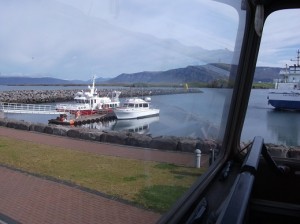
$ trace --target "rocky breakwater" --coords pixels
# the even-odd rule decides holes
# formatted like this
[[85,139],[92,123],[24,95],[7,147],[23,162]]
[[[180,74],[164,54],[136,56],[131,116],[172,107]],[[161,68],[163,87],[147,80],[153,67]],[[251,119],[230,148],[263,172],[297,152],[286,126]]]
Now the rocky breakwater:
[[74,90],[17,90],[13,91],[6,91],[0,92],[0,102],[13,103],[24,103],[28,104],[43,103],[58,102],[69,101],[73,100],[74,94],[78,91]]
[[[202,154],[210,154],[211,149],[216,149],[221,147],[217,142],[211,139],[198,139],[182,137],[166,136],[153,137],[150,135],[146,135],[128,132],[102,131],[91,129],[80,128],[69,126],[51,125],[27,122],[4,118],[0,118],[0,126],[28,131],[32,131],[68,137],[94,141],[132,146],[162,150],[175,151],[189,153],[194,153],[196,149],[200,149]],[[267,148],[273,157],[300,159],[300,147],[269,144],[266,144]]]
[[[81,91],[81,89],[74,89],[72,90],[24,90],[4,91],[0,92],[0,102],[13,103],[25,103],[29,104],[42,103],[65,102],[73,100],[74,96],[77,92]],[[154,89],[149,89],[145,90],[140,88],[128,89],[128,88],[118,89],[121,93],[120,97],[128,97],[156,95],[176,94],[191,93],[198,93],[202,91],[198,89],[191,89],[187,90],[183,88],[174,88],[162,89],[158,88]],[[111,89],[102,89],[98,91],[99,96],[110,96],[113,90]],[[87,89],[83,91],[88,91]]]

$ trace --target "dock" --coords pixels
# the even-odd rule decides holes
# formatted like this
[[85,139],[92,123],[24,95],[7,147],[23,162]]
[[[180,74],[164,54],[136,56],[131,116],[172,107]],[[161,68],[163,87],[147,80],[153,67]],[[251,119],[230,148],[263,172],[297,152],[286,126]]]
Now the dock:
[[106,113],[98,113],[91,115],[84,115],[77,118],[68,118],[61,115],[55,119],[50,119],[49,122],[50,124],[67,125],[75,125],[87,124],[96,122],[100,122],[104,121],[113,120],[117,118],[113,112],[108,112]]
[[55,107],[55,105],[48,105],[30,104],[12,103],[0,102],[0,112],[4,113],[8,113],[27,114],[61,114],[61,112],[56,110]]

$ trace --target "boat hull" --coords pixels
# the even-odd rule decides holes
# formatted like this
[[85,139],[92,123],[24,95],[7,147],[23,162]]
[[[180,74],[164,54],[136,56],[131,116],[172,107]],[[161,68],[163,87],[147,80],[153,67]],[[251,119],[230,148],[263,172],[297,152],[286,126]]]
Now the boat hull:
[[296,92],[283,92],[285,93],[273,92],[269,93],[268,98],[268,104],[272,105],[275,108],[281,110],[300,110],[300,92],[298,91]]
[[300,110],[300,101],[294,101],[278,100],[269,100],[268,103],[277,109],[282,110]]
[[115,109],[114,112],[117,118],[118,119],[120,120],[125,119],[129,119],[144,118],[148,117],[157,116],[159,115],[159,109],[154,109],[140,110],[124,108],[125,109],[119,108],[117,109]]

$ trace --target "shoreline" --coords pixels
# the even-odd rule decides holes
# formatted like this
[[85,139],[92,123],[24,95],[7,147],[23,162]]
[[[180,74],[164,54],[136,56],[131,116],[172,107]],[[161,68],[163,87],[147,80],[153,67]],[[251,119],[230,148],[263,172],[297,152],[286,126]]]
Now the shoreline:
[[[47,124],[35,123],[4,118],[0,118],[0,126],[19,130],[30,131],[59,136],[92,141],[137,147],[144,148],[148,148],[161,151],[170,151],[183,153],[194,154],[196,149],[200,149],[202,155],[208,155],[211,153],[211,149],[220,149],[220,144],[212,139],[205,139],[184,137],[164,136],[152,137],[151,135],[147,135],[123,131],[119,132],[115,131],[103,131],[80,128],[72,126],[51,125]],[[276,157],[287,158],[300,159],[300,146],[289,146],[270,144],[266,143],[266,146],[272,156]]]

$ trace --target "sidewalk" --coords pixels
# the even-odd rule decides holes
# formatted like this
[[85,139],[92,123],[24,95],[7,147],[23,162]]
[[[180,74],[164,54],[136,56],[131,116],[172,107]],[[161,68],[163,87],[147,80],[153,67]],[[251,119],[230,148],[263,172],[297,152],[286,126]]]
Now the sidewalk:
[[[132,206],[128,204],[113,200],[73,187],[20,172],[0,167],[0,222],[6,220],[17,223],[56,223],[65,224],[80,223],[154,223],[160,218],[159,214]],[[116,156],[135,159],[165,162],[192,166],[194,162],[194,156],[186,153],[168,152],[117,145],[94,142],[32,132],[0,127],[0,137],[3,136],[55,146],[59,146],[68,148],[78,151],[83,151],[98,154]]]

